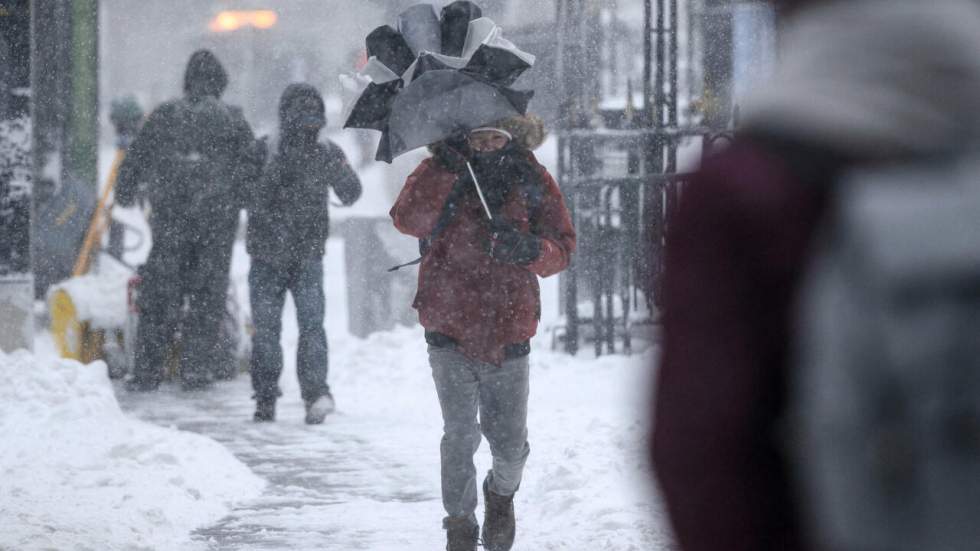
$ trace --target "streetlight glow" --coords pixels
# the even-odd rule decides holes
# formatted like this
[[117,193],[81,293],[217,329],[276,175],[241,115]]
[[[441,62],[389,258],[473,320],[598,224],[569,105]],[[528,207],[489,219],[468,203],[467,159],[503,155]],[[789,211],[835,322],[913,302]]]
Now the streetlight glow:
[[230,12],[226,11],[218,14],[212,21],[210,25],[210,30],[217,32],[226,32],[236,30],[241,27],[241,21],[235,12]]
[[259,29],[267,29],[275,26],[278,20],[278,16],[276,12],[272,10],[253,10],[251,11],[223,11],[218,13],[212,20],[209,25],[210,30],[217,32],[227,32],[234,31],[247,26]]
[[260,11],[249,12],[252,14],[251,19],[251,25],[260,29],[265,29],[273,27],[277,22],[278,18],[276,12],[269,10],[258,10]]

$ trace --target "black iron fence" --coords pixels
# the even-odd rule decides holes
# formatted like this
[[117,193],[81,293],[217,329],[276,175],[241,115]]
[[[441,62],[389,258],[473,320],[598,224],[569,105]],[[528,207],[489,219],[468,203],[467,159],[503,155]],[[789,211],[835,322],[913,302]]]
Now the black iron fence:
[[662,300],[663,253],[666,236],[683,187],[691,176],[691,172],[678,172],[678,161],[695,167],[700,158],[728,138],[728,134],[715,134],[705,128],[684,129],[580,130],[567,131],[559,135],[559,171],[562,187],[578,233],[578,252],[562,281],[564,322],[553,329],[553,344],[573,354],[584,343],[593,343],[596,354],[632,351],[636,337],[649,338],[652,326],[657,323]]

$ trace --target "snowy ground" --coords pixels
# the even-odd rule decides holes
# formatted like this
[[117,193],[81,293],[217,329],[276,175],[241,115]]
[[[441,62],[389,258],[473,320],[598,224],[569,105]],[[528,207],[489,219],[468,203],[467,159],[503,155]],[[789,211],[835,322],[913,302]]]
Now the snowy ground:
[[[297,549],[434,550],[444,545],[439,494],[438,451],[441,423],[420,331],[407,328],[365,339],[333,338],[331,344],[331,381],[340,409],[320,428],[302,424],[302,407],[290,360],[276,424],[259,426],[251,422],[252,405],[247,377],[224,384],[207,399],[189,398],[172,388],[149,397],[121,395],[123,407],[141,419],[213,436],[270,483],[263,496],[243,503],[222,521],[197,529],[194,539],[210,549]],[[644,363],[611,356],[597,361],[573,360],[558,354],[536,351],[533,363],[530,426],[532,454],[516,504],[521,526],[516,550],[603,549],[617,550],[664,549],[666,540],[651,493],[641,448],[646,428],[641,420],[649,369]],[[479,453],[479,471],[489,469],[489,453],[485,445]],[[295,349],[295,333],[283,339],[289,351]]]
[[[295,374],[296,325],[291,301],[287,300],[283,341],[287,360],[277,424],[254,425],[248,378],[244,375],[205,394],[186,394],[168,386],[153,395],[132,395],[115,388],[125,418],[113,397],[101,363],[88,366],[54,360],[49,340],[40,339],[36,359],[14,354],[0,362],[7,395],[0,397],[0,431],[6,442],[0,453],[0,519],[14,519],[14,527],[0,530],[0,550],[40,549],[431,550],[444,546],[438,473],[439,411],[419,329],[405,328],[361,340],[345,335],[341,242],[331,239],[327,259],[331,376],[340,410],[319,428],[304,425]],[[531,458],[516,503],[519,519],[518,550],[607,549],[611,550],[670,549],[669,540],[643,455],[648,390],[652,372],[651,355],[572,358],[546,349],[547,339],[537,339],[532,357],[530,420]],[[239,247],[233,267],[233,280],[241,284],[249,264]],[[486,444],[477,455],[480,472],[490,467]]]
[[0,449],[0,550],[180,549],[190,545],[190,531],[200,524],[214,522],[227,514],[231,503],[257,497],[266,483],[213,439],[135,420],[121,412],[102,362],[89,365],[55,358],[48,342],[45,353],[35,356],[23,351],[0,355],[0,433],[4,442]]
[[[0,364],[8,391],[0,403],[0,431],[6,440],[0,456],[0,517],[14,522],[0,533],[0,549],[241,549],[431,550],[441,548],[438,451],[441,424],[420,330],[406,328],[361,340],[335,336],[331,341],[331,380],[340,410],[319,428],[304,425],[292,358],[288,357],[278,423],[258,426],[250,421],[252,404],[247,376],[223,384],[208,394],[186,394],[169,385],[152,395],[133,395],[115,387],[123,411],[152,425],[126,417],[119,411],[103,366],[33,358],[25,354],[4,357]],[[534,350],[530,418],[531,458],[516,503],[520,525],[516,550],[607,549],[612,550],[669,549],[642,455],[646,393],[650,376],[649,357],[572,358],[545,350]],[[284,346],[295,351],[295,323],[288,318]],[[489,467],[489,454],[485,444],[477,458],[481,473]],[[38,356],[50,358],[49,345],[42,340]]]
[[[50,338],[40,337],[34,357],[23,353],[0,357],[0,438],[0,550],[176,549],[203,550],[431,550],[444,548],[437,456],[442,423],[419,328],[404,328],[358,340],[345,332],[348,306],[344,294],[343,241],[330,238],[325,262],[331,383],[340,409],[320,427],[305,426],[294,369],[297,332],[292,299],[287,299],[282,343],[287,356],[277,424],[251,423],[252,404],[247,374],[208,393],[183,393],[166,384],[158,393],[132,395],[108,381],[103,364],[82,365],[55,359]],[[516,503],[519,525],[515,550],[667,550],[671,547],[644,455],[650,381],[653,374],[652,351],[632,357],[572,358],[549,350],[550,336],[542,330],[532,353],[530,427],[532,453]],[[240,303],[247,311],[248,256],[237,242],[231,277]],[[542,281],[543,329],[558,318],[556,277]],[[489,452],[485,443],[478,455],[478,471],[489,469]]]

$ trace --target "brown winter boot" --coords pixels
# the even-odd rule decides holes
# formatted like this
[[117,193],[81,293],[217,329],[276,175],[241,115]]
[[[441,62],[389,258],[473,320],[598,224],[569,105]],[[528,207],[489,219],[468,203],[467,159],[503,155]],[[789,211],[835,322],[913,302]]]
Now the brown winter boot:
[[489,475],[483,482],[483,489],[485,504],[485,515],[482,536],[483,546],[488,551],[509,551],[514,543],[516,529],[516,521],[513,500],[515,496],[501,496],[494,493],[489,489]]
[[454,518],[448,517],[443,520],[443,526],[447,532],[447,551],[476,551],[477,547],[479,532],[479,525],[469,517],[459,518]]

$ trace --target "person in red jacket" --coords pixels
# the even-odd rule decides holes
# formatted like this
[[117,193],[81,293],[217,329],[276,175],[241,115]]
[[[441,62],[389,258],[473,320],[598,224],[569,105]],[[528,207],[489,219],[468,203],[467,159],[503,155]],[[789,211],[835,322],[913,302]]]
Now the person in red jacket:
[[[429,359],[445,422],[441,447],[442,497],[448,517],[444,518],[449,550],[475,550],[480,529],[475,516],[477,501],[476,474],[473,458],[481,439],[481,431],[490,444],[494,464],[484,481],[485,511],[482,539],[486,549],[497,551],[510,549],[515,533],[513,502],[529,452],[526,427],[530,338],[535,334],[540,313],[538,277],[549,277],[565,269],[575,248],[575,231],[557,183],[531,152],[544,138],[540,121],[532,117],[517,117],[432,146],[433,154],[411,174],[390,213],[398,231],[420,239],[421,260],[415,308],[426,331]],[[489,220],[467,164],[471,165],[493,218]]]
[[968,0],[905,1],[865,0],[834,2],[795,0],[781,36],[781,65],[772,83],[760,88],[743,109],[745,123],[731,147],[709,159],[687,186],[668,235],[666,257],[664,336],[654,407],[655,426],[651,454],[676,538],[682,551],[795,551],[815,548],[805,517],[805,499],[794,484],[788,384],[794,374],[792,353],[797,331],[795,301],[841,173],[869,164],[921,161],[950,153],[977,135],[980,106],[980,66],[975,29],[980,21],[980,10]]

